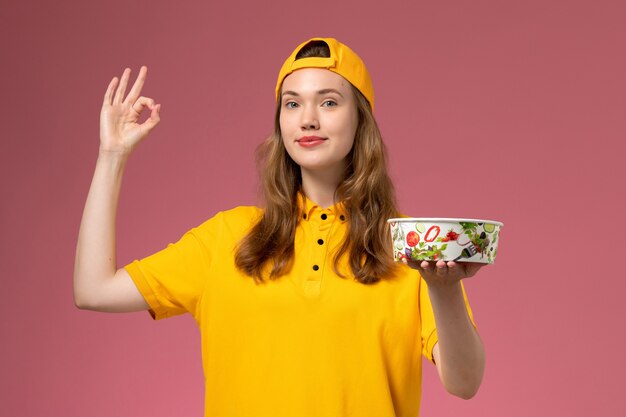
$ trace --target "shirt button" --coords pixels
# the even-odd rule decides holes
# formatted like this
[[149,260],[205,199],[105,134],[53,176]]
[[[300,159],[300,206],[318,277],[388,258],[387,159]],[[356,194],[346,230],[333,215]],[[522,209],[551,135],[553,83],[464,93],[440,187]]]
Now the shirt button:
[[318,239],[317,242],[319,245],[323,245],[324,241],[322,239]]
[[344,215],[340,215],[340,220],[343,221],[345,220],[345,216]]
[[325,213],[321,215],[321,219],[324,220],[328,219],[327,218],[327,216]]
[[313,270],[315,271],[319,270],[319,266],[317,265],[313,265]]
[[303,213],[303,218],[306,219],[307,217],[306,212],[304,215]]

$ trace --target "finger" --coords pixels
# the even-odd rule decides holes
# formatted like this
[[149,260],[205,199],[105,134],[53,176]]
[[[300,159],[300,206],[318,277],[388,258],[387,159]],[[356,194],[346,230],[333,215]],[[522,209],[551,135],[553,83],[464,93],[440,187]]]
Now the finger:
[[143,65],[140,69],[138,76],[135,82],[128,95],[124,101],[124,103],[134,103],[138,98],[145,81],[146,76],[147,72],[147,67]]
[[457,277],[462,279],[468,276],[467,273],[467,269],[463,265],[453,261],[450,261],[446,263],[448,271],[448,276]]
[[145,107],[147,107],[152,110],[154,109],[155,105],[155,103],[153,99],[146,97],[141,96],[132,105],[133,111],[134,109],[137,113],[141,113]]
[[155,105],[152,109],[150,117],[140,126],[142,126],[149,131],[153,129],[160,121],[160,109],[161,105],[159,104],[160,105]]
[[447,264],[448,271],[451,272],[456,275],[461,276],[466,276],[467,268],[467,266],[463,264],[465,263],[460,263],[452,261],[448,261]]
[[461,279],[468,278],[472,277],[483,265],[478,263],[465,263],[448,262],[448,271],[449,276],[457,277]]
[[121,78],[120,83],[117,89],[113,100],[113,104],[118,104],[122,103],[123,97],[124,96],[131,70],[129,69],[131,68],[126,68],[123,73]]
[[110,82],[105,93],[104,98],[103,105],[111,105],[111,102],[114,89],[118,82],[118,78],[114,77]]
[[446,264],[447,263],[441,260],[437,262],[435,266],[436,274],[439,277],[444,277],[446,276],[448,272],[448,268]]

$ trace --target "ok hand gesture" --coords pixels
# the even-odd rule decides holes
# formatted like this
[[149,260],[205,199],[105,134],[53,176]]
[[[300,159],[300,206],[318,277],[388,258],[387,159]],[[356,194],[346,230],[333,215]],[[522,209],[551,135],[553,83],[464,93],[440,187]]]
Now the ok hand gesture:
[[[125,93],[129,80],[131,70],[127,67],[118,83],[118,77],[113,77],[106,91],[100,117],[100,152],[113,153],[129,155],[139,142],[146,137],[149,133],[160,121],[160,104],[155,104],[154,100],[140,95],[146,77],[147,67],[142,66],[138,76],[128,95],[124,98]],[[149,118],[141,124],[137,123],[141,114],[146,107],[151,111]]]

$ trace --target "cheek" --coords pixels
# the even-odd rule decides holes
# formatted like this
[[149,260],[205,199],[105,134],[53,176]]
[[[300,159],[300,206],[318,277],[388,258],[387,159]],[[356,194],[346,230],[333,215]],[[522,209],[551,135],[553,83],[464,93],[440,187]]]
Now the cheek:
[[286,144],[286,137],[289,137],[289,131],[290,133],[289,124],[286,120],[281,117],[279,120],[279,124],[280,136],[282,140],[282,142]]
[[358,115],[354,115],[352,119],[350,125],[349,134],[351,137],[353,143],[355,139],[358,127]]
[[279,123],[281,127],[288,125],[291,118],[293,118],[292,112],[288,111],[283,111],[283,109],[281,109],[279,114],[278,117]]
[[297,126],[294,125],[293,117],[291,118],[288,116],[283,116],[281,115],[279,119],[279,125],[281,133],[281,136],[283,136],[283,138],[292,136],[294,130]]

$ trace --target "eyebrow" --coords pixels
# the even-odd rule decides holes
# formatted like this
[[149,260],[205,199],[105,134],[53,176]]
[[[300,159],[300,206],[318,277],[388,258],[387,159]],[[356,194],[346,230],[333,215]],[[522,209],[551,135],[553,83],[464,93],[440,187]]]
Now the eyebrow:
[[[317,95],[322,95],[330,93],[335,93],[339,95],[339,96],[343,98],[344,96],[337,90],[336,89],[328,88],[329,89],[324,89],[317,91]],[[282,96],[289,95],[296,96],[300,96],[299,94],[293,91],[286,91],[282,93]]]

